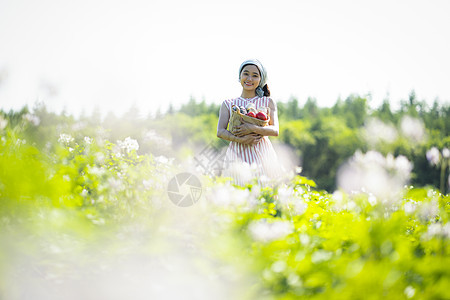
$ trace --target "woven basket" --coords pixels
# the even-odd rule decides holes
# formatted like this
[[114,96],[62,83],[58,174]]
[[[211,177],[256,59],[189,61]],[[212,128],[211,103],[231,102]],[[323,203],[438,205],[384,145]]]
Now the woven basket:
[[[245,115],[240,113],[239,108],[239,106],[237,110],[238,111],[231,110],[232,112],[229,123],[229,130],[232,134],[233,132],[235,127],[236,127],[242,124],[243,122],[248,123],[254,124],[262,127],[266,126],[269,124],[270,118],[269,108],[267,108],[268,112],[267,114],[268,118],[268,120],[263,120]],[[235,108],[236,105],[231,106]]]

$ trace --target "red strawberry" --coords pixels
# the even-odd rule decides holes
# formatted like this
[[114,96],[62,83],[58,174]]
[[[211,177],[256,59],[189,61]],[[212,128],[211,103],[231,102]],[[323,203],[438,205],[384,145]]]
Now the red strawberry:
[[247,115],[247,116],[254,117],[255,119],[256,115],[253,111],[250,111]]
[[256,115],[256,118],[263,120],[267,120],[268,119],[266,114],[265,113],[260,111],[260,113],[259,111]]

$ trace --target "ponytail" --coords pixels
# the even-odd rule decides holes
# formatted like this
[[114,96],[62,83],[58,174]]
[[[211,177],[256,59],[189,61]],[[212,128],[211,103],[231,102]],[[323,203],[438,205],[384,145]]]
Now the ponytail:
[[269,97],[270,95],[270,91],[267,84],[265,84],[263,88],[264,94],[264,96]]

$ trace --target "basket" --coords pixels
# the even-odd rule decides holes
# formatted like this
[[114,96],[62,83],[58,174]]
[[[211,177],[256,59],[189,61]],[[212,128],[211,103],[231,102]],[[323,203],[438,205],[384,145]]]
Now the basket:
[[[268,118],[267,120],[263,120],[245,115],[240,113],[239,108],[237,111],[231,110],[232,113],[230,118],[229,125],[229,130],[232,134],[233,132],[235,127],[236,127],[242,124],[243,122],[248,123],[255,124],[255,125],[263,127],[268,125],[270,120],[269,109],[268,107],[268,112],[267,114]],[[233,105],[232,108],[236,106],[237,105]]]

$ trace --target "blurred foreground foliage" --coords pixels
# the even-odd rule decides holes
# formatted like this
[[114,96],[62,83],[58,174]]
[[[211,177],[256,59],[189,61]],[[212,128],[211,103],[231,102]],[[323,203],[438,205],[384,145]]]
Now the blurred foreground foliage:
[[[239,264],[245,264],[257,273],[266,292],[276,299],[298,299],[304,297],[310,299],[447,299],[450,295],[447,287],[450,283],[450,271],[447,267],[450,261],[449,222],[450,204],[448,196],[444,196],[431,189],[406,189],[404,197],[390,204],[370,202],[367,194],[348,195],[342,194],[329,195],[325,192],[312,190],[307,184],[299,184],[298,177],[287,185],[276,190],[254,191],[255,187],[248,186],[250,198],[254,200],[253,206],[230,204],[223,211],[232,211],[227,228],[232,248],[239,244],[238,251],[246,254],[246,259],[240,258]],[[222,244],[214,250],[226,256],[234,251]]]
[[[0,134],[0,239],[0,295],[6,299],[78,299],[84,295],[97,299],[119,299],[130,295],[133,299],[168,298],[179,283],[176,264],[192,262],[193,274],[186,271],[183,281],[202,273],[195,292],[181,289],[177,299],[210,299],[221,294],[214,290],[212,295],[198,294],[216,283],[231,283],[233,288],[226,290],[233,299],[359,299],[448,299],[450,282],[450,198],[431,188],[405,188],[401,197],[385,201],[364,193],[349,195],[339,191],[332,194],[315,188],[315,181],[296,175],[272,188],[249,183],[246,187],[235,187],[223,178],[214,179],[199,175],[204,188],[202,198],[191,209],[175,207],[167,198],[166,187],[171,177],[184,169],[165,157],[147,153],[139,154],[137,144],[130,140],[112,142],[104,136],[114,136],[113,132],[97,134],[95,124],[79,124],[69,117],[60,116],[66,122],[55,127],[47,126],[41,112],[41,124],[33,124],[25,118],[12,113],[4,117]],[[351,136],[339,119],[329,117],[321,125],[324,132],[336,127],[343,137]],[[131,257],[139,257],[139,267],[123,273],[118,266]],[[299,139],[315,140],[304,136],[316,125],[292,119],[301,129]],[[175,133],[182,137],[201,128],[194,124]],[[215,123],[213,115],[196,117],[196,121]],[[175,115],[168,115],[153,122],[174,122]],[[102,289],[97,277],[104,277],[109,292]],[[86,291],[78,288],[84,280],[92,287]],[[163,137],[150,133],[149,143]],[[178,121],[190,120],[186,115],[177,114]],[[158,272],[147,277],[142,274],[150,271]],[[174,252],[175,244],[182,253]],[[93,137],[84,134],[91,132]]]

